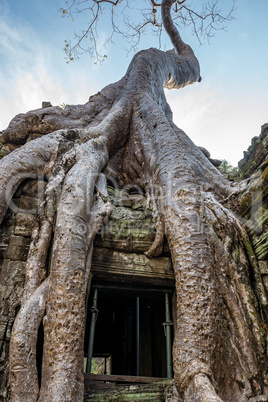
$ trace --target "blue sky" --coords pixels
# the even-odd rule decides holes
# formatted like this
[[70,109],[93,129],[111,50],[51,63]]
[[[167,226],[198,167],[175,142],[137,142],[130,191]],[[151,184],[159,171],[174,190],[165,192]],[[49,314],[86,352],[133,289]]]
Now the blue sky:
[[[211,44],[199,45],[196,39],[187,32],[181,32],[183,39],[193,47],[201,65],[202,82],[177,91],[166,91],[167,97],[173,111],[175,123],[187,133],[196,144],[206,147],[214,158],[226,159],[234,165],[241,159],[253,136],[259,135],[262,124],[268,122],[267,98],[268,94],[268,30],[267,26],[268,0],[237,0],[237,9],[234,14],[235,20],[229,23],[227,32],[218,31],[216,37],[211,40]],[[62,0],[0,0],[0,130],[5,129],[10,121],[16,114],[39,108],[43,100],[49,100],[53,105],[85,103],[90,95],[102,89],[105,85],[118,80],[123,76],[134,53],[127,55],[122,41],[117,38],[116,45],[111,45],[105,51],[109,58],[101,65],[96,65],[86,54],[74,63],[66,64],[63,48],[65,39],[72,39],[75,24],[70,19],[62,18],[58,10],[66,2]],[[140,49],[158,45],[148,33],[138,49]],[[168,39],[164,37],[163,44],[164,49],[170,48]],[[105,36],[105,27],[100,25],[101,35]],[[220,4],[227,5],[230,0],[220,0]],[[82,15],[82,24],[86,19],[86,15]],[[143,4],[144,0],[135,0]]]

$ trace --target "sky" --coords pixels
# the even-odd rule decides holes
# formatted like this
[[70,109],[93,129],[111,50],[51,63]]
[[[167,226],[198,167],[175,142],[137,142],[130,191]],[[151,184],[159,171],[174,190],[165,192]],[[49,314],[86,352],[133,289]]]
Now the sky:
[[[174,122],[189,135],[195,144],[207,148],[212,158],[225,159],[235,167],[252,141],[251,138],[260,134],[261,126],[268,121],[268,32],[267,28],[268,0],[237,0],[237,8],[233,15],[235,19],[228,23],[227,31],[217,31],[216,36],[211,41],[200,46],[196,38],[186,31],[180,32],[183,39],[192,46],[200,63],[202,82],[178,90],[166,91],[166,95],[173,112]],[[65,0],[0,0],[0,131],[5,129],[15,115],[40,108],[43,101],[49,101],[54,105],[85,103],[91,95],[99,91],[105,86],[120,79],[125,73],[133,55],[126,52],[124,42],[117,37],[115,44],[106,48],[107,59],[101,64],[96,64],[88,55],[84,55],[73,63],[66,64],[63,41],[72,39],[74,29],[86,23],[86,13],[80,16],[79,22],[64,18],[58,10],[64,6]],[[149,33],[139,45],[139,51],[159,44]],[[106,38],[105,23],[99,26],[100,38]],[[168,38],[164,37],[162,42],[163,50],[171,48]],[[219,0],[219,4],[227,7],[231,0]],[[135,0],[141,4],[146,0]]]

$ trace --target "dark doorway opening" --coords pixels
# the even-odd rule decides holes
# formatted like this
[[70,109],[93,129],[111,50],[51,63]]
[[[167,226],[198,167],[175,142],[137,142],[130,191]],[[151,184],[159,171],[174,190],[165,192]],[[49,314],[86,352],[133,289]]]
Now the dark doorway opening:
[[[100,374],[96,371],[96,363],[103,361],[102,374],[133,376],[160,377],[164,378],[168,377],[167,368],[166,308],[167,300],[172,297],[163,291],[157,291],[103,288],[98,289],[97,308],[93,348],[93,356],[91,373]],[[85,337],[85,355],[87,358],[87,346],[88,346],[92,312],[90,308],[94,302],[93,299],[94,292],[91,288],[91,294],[89,299],[89,303],[87,325]],[[171,341],[168,347],[171,347]]]

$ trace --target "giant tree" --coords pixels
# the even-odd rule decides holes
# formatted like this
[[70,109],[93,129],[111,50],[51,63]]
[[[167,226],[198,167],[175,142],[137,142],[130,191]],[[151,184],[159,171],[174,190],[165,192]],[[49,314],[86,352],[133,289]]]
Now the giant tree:
[[[245,183],[236,184],[227,180],[172,120],[172,113],[165,97],[164,88],[175,89],[200,81],[199,64],[191,47],[184,43],[171,18],[171,6],[186,7],[187,1],[163,0],[161,6],[162,21],[174,48],[165,52],[152,48],[138,53],[134,56],[124,77],[93,96],[83,105],[40,109],[16,116],[1,134],[2,141],[14,144],[26,144],[4,157],[0,165],[0,215],[4,218],[11,199],[18,186],[28,177],[36,177],[41,174],[47,178],[44,203],[39,218],[39,225],[33,233],[26,268],[26,278],[22,302],[13,327],[10,348],[10,379],[12,400],[21,401],[81,401],[83,397],[83,350],[85,322],[85,297],[90,271],[94,237],[99,227],[109,214],[111,209],[107,194],[105,173],[111,168],[118,173],[123,183],[133,183],[143,187],[152,203],[157,221],[157,230],[154,243],[147,253],[148,257],[161,254],[164,234],[168,240],[176,281],[177,307],[177,320],[173,351],[174,380],[177,388],[185,400],[221,401],[243,401],[263,393],[266,349],[265,327],[262,300],[265,296],[259,277],[253,275],[249,241],[245,229],[234,212],[239,202],[237,195],[245,190]],[[44,329],[44,337],[41,388],[38,383],[36,363],[36,345],[38,329],[42,320]],[[30,133],[44,134],[41,138],[25,143]],[[153,10],[160,5],[152,1]],[[103,2],[94,1],[99,6]]]

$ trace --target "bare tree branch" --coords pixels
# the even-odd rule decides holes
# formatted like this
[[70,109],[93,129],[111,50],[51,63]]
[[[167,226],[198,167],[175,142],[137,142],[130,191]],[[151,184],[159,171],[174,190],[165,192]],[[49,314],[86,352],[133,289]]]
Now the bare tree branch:
[[[101,62],[107,57],[105,49],[108,44],[116,42],[114,38],[123,37],[128,45],[125,51],[129,52],[136,51],[142,37],[148,30],[158,37],[159,47],[161,44],[161,37],[163,30],[161,15],[159,9],[162,3],[154,0],[146,0],[142,2],[135,0],[66,0],[66,7],[59,10],[63,17],[69,17],[74,21],[81,14],[87,15],[88,25],[79,32],[75,32],[73,40],[66,40],[64,50],[65,50],[67,62],[75,60],[85,53],[89,54],[97,62]],[[236,0],[232,0],[230,10],[226,13],[222,12],[219,3],[225,0],[217,0],[198,2],[192,2],[189,0],[175,0],[171,2],[173,4],[172,17],[174,24],[178,30],[189,28],[201,45],[215,35],[215,32],[220,29],[225,30],[227,23],[233,19],[233,15],[236,8]],[[100,40],[99,33],[104,31],[100,29],[101,23],[105,28],[105,32],[106,36],[104,40]],[[107,15],[111,17],[107,24]],[[138,12],[139,18],[136,17]]]

